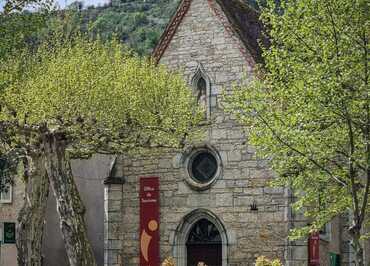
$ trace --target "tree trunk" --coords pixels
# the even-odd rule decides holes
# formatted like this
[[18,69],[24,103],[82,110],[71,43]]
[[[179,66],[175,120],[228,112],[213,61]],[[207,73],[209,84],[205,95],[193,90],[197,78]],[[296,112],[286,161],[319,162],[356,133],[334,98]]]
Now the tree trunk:
[[360,237],[358,236],[353,239],[353,244],[355,256],[356,265],[359,266],[364,266],[364,264],[363,249],[360,242]]
[[42,266],[42,244],[46,210],[49,191],[49,184],[44,165],[44,156],[36,155],[32,157],[32,161],[26,160],[24,161],[25,175],[25,197],[23,206],[18,215],[18,223],[16,243],[18,252],[17,256],[18,266]]
[[91,246],[87,237],[87,232],[84,219],[85,209],[80,197],[79,193],[73,178],[71,169],[70,162],[66,155],[66,141],[63,134],[53,133],[48,133],[44,135],[43,140],[46,158],[45,163],[47,174],[57,202],[57,209],[60,219],[60,225],[65,245],[66,250],[69,260],[71,266],[92,266],[96,265],[94,255]]
[[351,244],[353,248],[355,257],[355,262],[356,266],[364,266],[364,262],[363,249],[360,239],[361,235],[361,227],[357,226],[358,227],[354,226],[348,230],[351,237]]

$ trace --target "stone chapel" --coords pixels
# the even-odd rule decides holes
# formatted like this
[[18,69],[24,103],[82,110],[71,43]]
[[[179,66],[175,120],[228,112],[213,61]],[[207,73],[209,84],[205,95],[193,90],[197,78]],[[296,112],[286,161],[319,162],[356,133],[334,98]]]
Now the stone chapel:
[[[228,115],[224,113],[221,94],[223,90],[230,91],[233,84],[247,82],[253,76],[256,64],[262,63],[260,44],[268,45],[268,41],[264,38],[258,12],[241,0],[181,0],[178,7],[153,52],[153,57],[156,62],[176,71],[180,71],[205,111],[205,138],[189,145],[181,151],[176,150],[156,157],[123,156],[119,157],[96,155],[88,161],[72,161],[72,168],[76,183],[87,209],[86,218],[88,233],[98,266],[158,266],[165,258],[173,257],[177,266],[196,266],[200,261],[209,266],[253,266],[258,255],[280,259],[285,266],[344,266],[353,265],[351,249],[345,234],[347,224],[346,217],[338,217],[326,226],[319,235],[305,240],[291,241],[287,238],[290,229],[307,224],[305,219],[291,210],[291,204],[296,199],[288,188],[270,188],[267,183],[275,176],[267,163],[258,159],[241,126]],[[8,195],[0,195],[0,265],[16,266],[15,232],[17,212],[22,205],[24,188],[18,179]],[[45,254],[44,266],[67,266],[68,262],[59,230],[59,224],[55,208],[55,200],[51,195],[48,206],[43,253]],[[370,263],[370,242],[365,247],[365,262]]]
[[[287,241],[289,228],[306,223],[301,217],[295,217],[289,207],[294,198],[288,189],[267,187],[267,183],[274,175],[265,162],[256,158],[253,147],[249,145],[241,126],[222,110],[221,91],[230,90],[233,83],[239,83],[252,76],[255,65],[261,62],[261,50],[258,44],[267,42],[262,33],[262,26],[256,11],[240,0],[182,0],[164,32],[153,53],[154,60],[172,69],[181,71],[198,100],[199,104],[204,105],[207,119],[213,124],[205,129],[207,133],[204,140],[189,146],[181,152],[177,151],[153,158],[124,157],[117,159],[112,175],[105,180],[105,266],[132,265],[153,265],[141,263],[149,258],[150,241],[158,241],[160,262],[171,255],[179,266],[192,266],[203,260],[208,266],[253,265],[258,256],[262,255],[272,258],[280,258],[285,265],[308,265],[308,241]],[[339,257],[348,250],[342,246],[339,219],[334,221],[320,237],[320,261],[309,265],[339,265]],[[140,212],[142,196],[141,185],[142,179],[158,177],[158,187],[150,190],[158,189],[158,215],[159,221],[152,220],[139,231],[139,226],[143,221]],[[159,230],[158,237],[151,236],[150,231]]]

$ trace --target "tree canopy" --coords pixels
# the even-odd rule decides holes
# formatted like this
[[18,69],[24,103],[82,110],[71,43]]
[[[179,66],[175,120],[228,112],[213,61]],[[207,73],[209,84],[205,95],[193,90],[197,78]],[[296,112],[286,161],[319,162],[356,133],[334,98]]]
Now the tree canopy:
[[[0,97],[2,108],[0,116],[0,121],[5,121],[29,128],[44,126],[51,130],[63,130],[72,140],[74,148],[79,151],[95,150],[99,146],[102,151],[118,152],[129,148],[133,145],[144,145],[148,144],[156,146],[175,146],[178,141],[192,125],[197,116],[191,92],[179,74],[171,73],[161,66],[155,66],[152,62],[136,57],[117,42],[113,41],[108,44],[98,40],[91,42],[79,37],[70,44],[63,42],[47,43],[40,47],[34,57],[26,53],[22,57],[26,60],[20,60],[18,65],[15,61],[8,65],[4,64],[1,81],[9,83]],[[14,74],[21,69],[22,75],[15,80],[11,80]]]
[[261,17],[266,27],[272,45],[264,50],[265,65],[259,67],[258,80],[251,81],[248,86],[235,89],[235,93],[228,99],[228,108],[246,127],[249,133],[248,139],[256,146],[259,156],[269,160],[278,177],[276,184],[292,188],[300,196],[294,206],[304,212],[311,222],[311,226],[292,232],[296,237],[321,228],[334,217],[350,210],[353,216],[350,232],[356,252],[361,252],[358,240],[363,228],[369,224],[370,149],[369,68],[369,7],[367,1],[362,0],[350,1],[343,0],[323,1],[306,0],[302,1],[293,1],[287,0],[278,5],[271,1],[262,10]]
[[37,8],[46,8],[46,9],[50,8],[53,4],[53,0],[5,0],[4,3],[4,12],[7,13],[23,11],[26,7],[30,8],[32,7]]
[[[202,118],[201,111],[197,105],[192,93],[180,74],[171,72],[162,66],[157,66],[149,60],[140,58],[116,41],[91,40],[80,35],[65,39],[63,33],[40,45],[35,52],[26,50],[8,58],[0,67],[0,76],[2,92],[0,96],[0,137],[2,153],[20,150],[26,161],[27,169],[29,165],[40,168],[28,172],[27,185],[32,188],[25,191],[40,191],[39,195],[32,194],[26,195],[32,202],[26,201],[19,218],[20,223],[18,247],[18,262],[33,260],[41,262],[42,225],[38,226],[42,220],[46,205],[39,199],[47,199],[49,181],[56,199],[61,228],[70,265],[96,265],[92,250],[87,237],[84,221],[84,208],[72,175],[70,164],[71,157],[81,157],[96,153],[125,153],[156,148],[180,148],[193,132],[195,127]],[[38,236],[31,248],[27,243],[27,234]],[[29,219],[35,220],[35,224],[26,224]]]

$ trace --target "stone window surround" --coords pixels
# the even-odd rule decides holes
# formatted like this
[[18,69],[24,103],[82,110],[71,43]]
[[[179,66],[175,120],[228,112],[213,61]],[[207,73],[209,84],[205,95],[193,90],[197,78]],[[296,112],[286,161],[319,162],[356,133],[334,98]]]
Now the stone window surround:
[[[185,173],[184,174],[186,183],[193,189],[201,191],[209,189],[222,175],[223,171],[223,166],[222,162],[221,157],[215,148],[207,143],[203,143],[205,144],[193,146],[183,153],[182,167]],[[202,151],[207,152],[213,155],[217,162],[218,167],[216,172],[213,178],[206,183],[201,183],[196,181],[191,175],[189,171],[189,166],[194,156]]]
[[[9,189],[7,193],[1,192],[0,193],[0,203],[5,203],[9,204],[12,203],[13,197],[13,185],[9,184],[8,186],[8,190]],[[10,196],[8,198],[4,198],[5,193],[6,194]]]
[[222,242],[222,266],[228,266],[228,256],[229,238],[227,234],[226,230],[223,224],[220,220],[215,214],[208,210],[204,209],[197,209],[192,211],[186,215],[184,217],[178,226],[174,234],[173,247],[172,253],[175,260],[177,266],[187,266],[187,257],[186,242],[191,229],[195,223],[202,219],[206,219],[213,223],[216,227],[220,234]]
[[199,61],[196,70],[191,79],[190,83],[193,90],[194,95],[197,95],[198,85],[198,81],[202,78],[205,80],[206,84],[206,118],[210,120],[211,114],[211,80],[207,74],[203,66]]
[[320,240],[323,240],[329,242],[331,241],[331,236],[332,236],[331,232],[332,226],[331,227],[331,222],[329,222],[325,224],[324,227],[325,230],[322,232],[320,232],[319,237],[320,235]]

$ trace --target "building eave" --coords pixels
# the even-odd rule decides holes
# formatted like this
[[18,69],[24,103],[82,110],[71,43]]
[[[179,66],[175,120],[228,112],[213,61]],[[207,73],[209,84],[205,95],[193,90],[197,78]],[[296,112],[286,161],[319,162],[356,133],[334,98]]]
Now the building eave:
[[175,13],[170,20],[160,38],[158,43],[154,49],[152,55],[153,60],[154,58],[155,64],[159,62],[163,54],[167,48],[176,32],[182,20],[188,11],[190,7],[192,0],[182,0],[179,4],[177,9]]
[[[216,17],[220,17],[215,7],[215,3],[219,6],[227,21],[220,21],[227,31],[231,31],[231,34],[238,37],[242,44],[241,51],[246,58],[248,58],[247,52],[252,56],[254,63],[263,63],[262,54],[261,44],[265,47],[269,45],[268,38],[264,36],[264,28],[262,23],[259,19],[259,12],[247,4],[239,0],[204,0],[208,1],[209,5]],[[177,10],[171,18],[160,38],[158,43],[154,49],[152,55],[154,61],[157,65],[169,45],[183,19],[187,13],[192,3],[192,0],[182,0],[179,4]],[[243,14],[245,18],[241,18]]]

